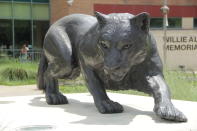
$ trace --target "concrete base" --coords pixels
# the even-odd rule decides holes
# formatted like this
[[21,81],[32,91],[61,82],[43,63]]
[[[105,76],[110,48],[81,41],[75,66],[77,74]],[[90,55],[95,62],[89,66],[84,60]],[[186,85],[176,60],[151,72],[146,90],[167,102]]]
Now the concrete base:
[[70,130],[95,130],[99,129],[104,130],[121,130],[138,131],[142,130],[153,131],[153,130],[158,131],[197,131],[197,102],[193,102],[173,100],[174,105],[184,113],[188,118],[188,123],[178,123],[170,121],[163,120],[157,117],[152,110],[154,105],[153,103],[153,99],[150,97],[137,96],[112,93],[108,93],[109,97],[113,100],[118,102],[122,104],[124,108],[124,112],[116,114],[100,114],[97,110],[93,103],[93,100],[91,95],[87,93],[80,94],[68,94],[66,95],[70,103],[66,105],[47,105],[45,101],[44,95],[27,96],[5,97],[0,97],[0,131],[30,131],[30,127],[35,129],[31,131],[50,131],[55,130],[59,131]]

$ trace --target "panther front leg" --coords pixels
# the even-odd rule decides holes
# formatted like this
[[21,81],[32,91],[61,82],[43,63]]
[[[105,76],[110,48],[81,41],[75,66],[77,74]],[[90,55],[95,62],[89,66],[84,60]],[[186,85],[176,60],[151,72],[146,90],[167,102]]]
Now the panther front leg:
[[94,70],[89,67],[83,66],[83,71],[87,84],[88,89],[92,95],[93,96],[95,105],[100,113],[121,113],[123,111],[123,107],[118,103],[111,100],[109,98],[106,93],[106,91],[103,86],[103,82],[102,82],[94,71]]
[[67,100],[66,96],[63,95],[59,90],[58,83],[58,79],[56,78],[52,75],[54,73],[51,73],[53,69],[53,67],[52,69],[50,64],[47,68],[47,69],[44,74],[44,82],[45,90],[44,88],[45,94],[46,102],[50,105],[68,104],[68,100]]
[[175,121],[183,122],[187,121],[187,119],[183,113],[181,112],[176,108],[174,106],[171,101],[170,91],[169,90],[167,84],[166,84],[164,79],[162,75],[157,75],[155,76],[148,76],[147,79],[148,82],[150,87],[151,87],[154,99],[155,104],[154,108],[154,112],[159,116],[164,119]]

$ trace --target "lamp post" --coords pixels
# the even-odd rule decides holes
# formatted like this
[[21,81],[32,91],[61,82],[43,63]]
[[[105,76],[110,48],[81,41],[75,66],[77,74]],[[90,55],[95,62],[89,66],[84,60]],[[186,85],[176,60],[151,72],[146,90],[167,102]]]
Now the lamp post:
[[164,0],[163,3],[163,5],[160,9],[163,15],[163,24],[164,36],[163,40],[164,38],[163,51],[163,59],[165,69],[166,67],[167,62],[166,64],[167,60],[166,62],[167,59],[167,55],[166,46],[167,41],[166,43],[167,30],[168,22],[168,17],[167,16],[169,11],[169,7],[167,5],[167,0]]

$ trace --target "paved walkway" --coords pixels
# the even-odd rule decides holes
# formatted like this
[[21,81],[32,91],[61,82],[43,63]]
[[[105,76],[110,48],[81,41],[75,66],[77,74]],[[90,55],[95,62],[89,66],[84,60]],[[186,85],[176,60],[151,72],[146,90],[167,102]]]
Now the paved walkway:
[[37,85],[33,85],[17,86],[4,86],[0,85],[0,97],[16,96],[22,96],[33,95],[42,94],[42,91],[38,90],[36,86]]

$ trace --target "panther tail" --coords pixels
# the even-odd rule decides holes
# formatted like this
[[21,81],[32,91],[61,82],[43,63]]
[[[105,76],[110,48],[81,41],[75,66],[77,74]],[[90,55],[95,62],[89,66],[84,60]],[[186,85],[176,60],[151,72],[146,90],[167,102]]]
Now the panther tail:
[[41,90],[45,90],[46,86],[45,88],[44,79],[44,73],[46,70],[48,66],[48,63],[46,58],[43,52],[42,53],[39,65],[37,76],[37,88]]

